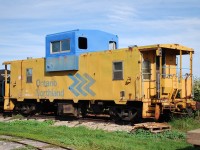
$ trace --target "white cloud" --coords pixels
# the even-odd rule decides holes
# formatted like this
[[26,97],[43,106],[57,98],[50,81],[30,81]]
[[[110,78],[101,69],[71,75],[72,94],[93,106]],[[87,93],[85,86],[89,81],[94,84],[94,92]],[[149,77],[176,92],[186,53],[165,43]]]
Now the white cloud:
[[121,47],[126,47],[129,45],[143,45],[159,43],[179,43],[192,48],[196,49],[196,53],[194,63],[194,68],[200,77],[200,70],[198,68],[200,53],[198,49],[200,46],[199,42],[200,36],[200,1],[194,0],[189,1],[175,0],[177,1],[170,0],[166,1],[162,0],[144,0],[140,1],[124,0],[125,1],[117,0],[103,0],[99,1],[87,0],[78,0],[74,1],[68,0],[61,0],[57,1],[53,0],[18,0],[6,1],[0,0],[0,22],[0,63],[5,60],[22,59],[28,56],[39,57],[43,57],[45,52],[45,35],[51,33],[60,32],[77,28],[98,29],[113,33],[119,35],[119,40]]
[[130,6],[127,4],[126,3],[118,4],[115,3],[115,5],[114,3],[110,9],[109,14],[108,12],[107,16],[109,20],[107,21],[115,22],[119,22],[128,21],[128,22],[132,19],[136,18],[138,16],[137,11],[133,6]]
[[89,13],[94,13],[92,12],[98,13],[102,12],[110,6],[109,2],[108,1],[100,2],[88,0],[85,1],[81,0],[72,1],[70,0],[61,0],[57,1],[53,0],[34,0],[30,1],[24,0],[19,0],[15,2],[11,1],[5,1],[1,3],[0,7],[0,11],[4,13],[0,13],[0,18],[5,19],[53,19],[60,18],[64,19],[64,17],[69,18],[75,17],[79,17],[79,19],[85,15]]

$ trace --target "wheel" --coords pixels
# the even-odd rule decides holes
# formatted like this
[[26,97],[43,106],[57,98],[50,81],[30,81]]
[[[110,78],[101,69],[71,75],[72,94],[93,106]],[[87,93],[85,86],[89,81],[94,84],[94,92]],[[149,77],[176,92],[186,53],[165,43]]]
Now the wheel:
[[80,117],[85,118],[87,115],[87,106],[86,105],[82,105],[80,108],[80,112],[79,110],[80,114]]
[[120,122],[121,121],[121,117],[119,116],[117,112],[117,108],[115,107],[111,107],[109,110],[109,112],[111,120],[112,120],[116,123]]
[[170,110],[163,110],[163,112],[160,116],[159,121],[162,122],[168,122],[173,119],[173,113],[170,112]]
[[142,122],[142,109],[138,108],[134,108],[132,111],[132,114],[130,122],[133,124],[135,123],[139,123]]

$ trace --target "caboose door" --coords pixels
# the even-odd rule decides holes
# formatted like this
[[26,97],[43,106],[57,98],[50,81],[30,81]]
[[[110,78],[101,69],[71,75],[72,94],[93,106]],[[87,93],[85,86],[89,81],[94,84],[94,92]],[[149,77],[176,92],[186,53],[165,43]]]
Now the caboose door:
[[156,79],[155,74],[156,76],[155,69],[155,51],[142,51],[143,60],[142,65],[142,94],[145,99],[150,99],[150,98],[155,96],[156,95],[155,82]]

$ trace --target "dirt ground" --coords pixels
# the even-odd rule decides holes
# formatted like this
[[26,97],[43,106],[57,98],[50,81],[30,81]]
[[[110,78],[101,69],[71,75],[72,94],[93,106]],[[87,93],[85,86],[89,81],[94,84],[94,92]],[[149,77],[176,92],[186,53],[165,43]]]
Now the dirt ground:
[[53,125],[57,126],[61,126],[64,125],[69,127],[73,127],[84,126],[91,129],[100,129],[108,131],[123,131],[130,132],[133,128],[132,126],[128,125],[118,125],[114,123],[104,123],[92,122],[88,122],[72,121],[58,121]]
[[[55,120],[55,121],[54,125],[57,126],[61,126],[76,127],[83,126],[90,129],[99,129],[112,132],[113,131],[122,131],[129,132],[134,128],[130,125],[119,125],[114,123],[106,122],[104,123],[103,121],[102,123],[96,122],[94,121],[93,123],[92,121],[86,122],[82,122],[77,120],[69,121],[63,121]],[[12,119],[11,117],[7,117],[7,118],[0,117],[0,121],[3,122],[7,122],[12,121],[17,119]],[[38,121],[45,121],[45,119],[35,119]],[[26,120],[28,119],[23,119]],[[21,118],[20,120],[22,120]]]

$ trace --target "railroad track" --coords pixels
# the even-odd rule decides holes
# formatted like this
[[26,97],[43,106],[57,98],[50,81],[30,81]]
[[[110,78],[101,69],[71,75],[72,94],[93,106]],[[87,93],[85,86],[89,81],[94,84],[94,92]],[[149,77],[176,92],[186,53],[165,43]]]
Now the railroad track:
[[[127,121],[117,121],[117,122],[111,119],[112,118],[108,115],[99,115],[89,114],[83,118],[81,117],[82,118],[78,118],[67,116],[57,116],[51,113],[52,114],[39,114],[25,117],[21,116],[21,118],[16,118],[17,119],[26,119],[28,120],[33,119],[37,120],[42,119],[48,120],[63,121],[69,121],[67,122],[73,121],[77,121],[81,124],[82,123],[89,122],[100,123],[104,123],[122,125],[128,125],[132,126],[134,124]],[[152,122],[152,120],[147,120],[143,122],[150,122],[148,121]],[[0,113],[0,116],[2,116],[4,115]],[[10,117],[13,115],[11,114],[8,116]],[[15,118],[14,116],[13,117]]]
[[36,119],[34,120],[41,119],[45,119],[58,120],[57,117],[58,116],[52,115],[35,115],[31,116],[23,117],[27,119],[27,120],[32,119]]
[[[81,124],[82,123],[88,122],[95,123],[104,123],[111,124],[126,125],[130,124],[131,126],[131,124],[124,121],[122,121],[116,122],[111,119],[109,115],[96,115],[90,114],[83,118],[77,118],[79,119],[72,117],[67,116],[60,117],[62,116],[58,116],[51,114],[44,114],[40,115],[34,115],[25,117],[21,116],[18,118],[17,116],[16,119],[25,119],[29,120],[32,119],[37,120],[42,119],[49,120],[62,121],[66,121],[70,122],[77,121]],[[15,116],[11,114],[11,115],[7,117],[11,117],[12,116],[15,120]],[[0,116],[3,116],[3,114],[0,114]],[[5,116],[4,118],[6,118]]]
[[87,115],[89,116],[82,118],[80,118],[76,119],[78,118],[68,117],[63,117],[52,115],[32,115],[34,116],[25,117],[27,120],[32,119],[38,120],[39,119],[45,119],[49,120],[48,119],[52,120],[67,121],[77,121],[81,123],[88,122],[103,123],[115,123],[114,121],[109,118],[111,117],[105,116],[101,116],[91,115]]
[[0,135],[0,141],[2,141],[5,143],[0,145],[0,149],[5,149],[5,147],[2,146],[6,146],[6,147],[7,150],[10,149],[28,148],[34,150],[56,150],[54,149],[59,150],[72,150],[72,148],[65,147],[42,141],[28,138],[29,139],[14,136],[8,135]]
[[[51,120],[55,120],[54,125],[56,126],[65,125],[69,127],[73,127],[84,126],[93,129],[100,129],[108,131],[120,131],[133,132],[134,129],[138,129],[138,127],[143,129],[148,130],[153,133],[157,133],[166,131],[171,130],[171,127],[170,126],[166,124],[164,125],[160,123],[150,122],[145,122],[137,124],[131,124],[128,122],[121,122],[117,123],[114,121],[108,116],[103,116],[89,115],[86,117],[77,119],[75,118],[64,117],[60,117],[52,115],[36,115],[32,116],[21,118],[22,120],[26,119],[24,120],[34,119],[40,121],[45,121],[50,119]],[[45,120],[40,120],[40,119],[44,119]]]

